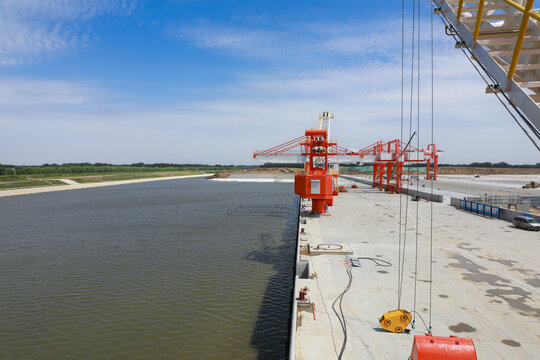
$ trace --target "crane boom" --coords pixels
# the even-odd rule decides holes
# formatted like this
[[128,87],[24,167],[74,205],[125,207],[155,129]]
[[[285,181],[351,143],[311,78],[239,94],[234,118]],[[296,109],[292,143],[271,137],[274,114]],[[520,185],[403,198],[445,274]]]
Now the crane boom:
[[446,33],[456,39],[456,47],[463,51],[488,84],[486,93],[495,93],[500,100],[534,144],[540,151],[540,14],[533,9],[534,0],[430,0],[435,10],[446,25]]

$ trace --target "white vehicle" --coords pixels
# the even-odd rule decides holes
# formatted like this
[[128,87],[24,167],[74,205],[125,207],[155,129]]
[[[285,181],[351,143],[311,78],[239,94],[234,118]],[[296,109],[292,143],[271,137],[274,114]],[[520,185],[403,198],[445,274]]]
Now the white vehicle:
[[527,230],[536,231],[540,231],[540,224],[536,219],[529,217],[522,216],[518,216],[513,219],[513,225],[517,228],[522,228]]

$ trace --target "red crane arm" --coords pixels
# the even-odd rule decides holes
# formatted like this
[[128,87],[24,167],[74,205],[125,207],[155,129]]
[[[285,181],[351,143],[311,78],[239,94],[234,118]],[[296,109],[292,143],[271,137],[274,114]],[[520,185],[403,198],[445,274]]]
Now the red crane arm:
[[302,155],[300,151],[293,151],[294,148],[301,146],[302,142],[306,141],[306,136],[304,135],[297,138],[293,139],[281,144],[265,150],[256,150],[253,155],[254,159],[258,157],[269,156],[297,156]]

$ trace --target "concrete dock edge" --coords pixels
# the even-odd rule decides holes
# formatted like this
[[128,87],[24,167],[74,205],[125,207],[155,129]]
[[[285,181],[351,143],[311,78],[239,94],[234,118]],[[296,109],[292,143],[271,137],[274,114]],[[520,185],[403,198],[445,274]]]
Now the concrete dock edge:
[[[301,228],[304,224],[302,218],[303,201],[300,198],[298,212],[296,243],[294,271],[293,275],[294,277],[294,282],[291,297],[291,319],[290,323],[289,346],[289,354],[288,356],[289,360],[294,360],[295,358],[296,335],[297,319],[297,308],[296,295],[299,292],[298,283],[299,278],[306,273],[306,264],[307,262],[300,259]],[[307,273],[309,276],[309,268]]]

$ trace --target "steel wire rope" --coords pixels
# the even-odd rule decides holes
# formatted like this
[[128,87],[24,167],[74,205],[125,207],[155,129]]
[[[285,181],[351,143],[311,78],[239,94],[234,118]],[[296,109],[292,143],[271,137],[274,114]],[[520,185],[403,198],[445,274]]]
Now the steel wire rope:
[[[401,28],[401,99],[400,122],[400,134],[399,155],[401,158],[403,150],[402,148],[403,138],[403,132],[404,110],[404,14],[405,0],[402,0]],[[397,294],[398,298],[398,308],[400,308],[400,284],[401,262],[401,240],[402,218],[402,193],[399,189],[399,218],[398,241],[398,278],[397,284],[398,290]],[[397,174],[396,177],[397,180]]]
[[[411,35],[412,39],[411,46],[411,75],[410,98],[409,121],[409,138],[411,138],[412,128],[413,109],[414,77],[414,43],[415,35],[414,31],[415,27],[415,1],[413,0],[412,3],[412,28]],[[405,202],[405,216],[403,238],[403,248],[401,260],[400,279],[398,291],[398,307],[400,309],[402,292],[404,272],[405,255],[406,247],[407,232],[408,214],[408,206],[409,200],[407,195]],[[410,180],[410,167],[408,166],[407,171],[408,180]],[[407,185],[407,189],[409,189],[409,185]]]
[[429,330],[428,326],[424,320],[421,314],[415,311],[410,312],[413,313],[417,315],[418,315],[418,316],[421,320],[428,333],[431,334],[430,329]]
[[[433,188],[435,173],[430,178],[431,182],[430,197],[431,195],[430,208],[430,248],[429,271],[429,322],[428,333],[432,334],[432,297],[433,275]],[[434,50],[433,43],[434,37],[433,28],[434,10],[430,10],[430,38],[431,72],[431,140],[433,156],[433,165],[435,171],[435,157],[436,157],[434,141]],[[429,169],[427,169],[428,173],[429,175]],[[420,317],[423,321],[421,315]]]
[[[417,115],[417,156],[416,160],[420,160],[420,81],[421,59],[421,41],[420,37],[421,31],[421,5],[420,0],[417,0],[418,4],[417,9],[418,13],[417,26],[417,65],[417,109],[416,107]],[[414,276],[414,285],[413,308],[413,315],[412,328],[415,328],[416,315],[417,295],[418,267],[418,248],[419,234],[418,230],[419,224],[419,205],[420,201],[419,196],[419,167],[416,166],[416,208],[415,231],[415,253]]]

